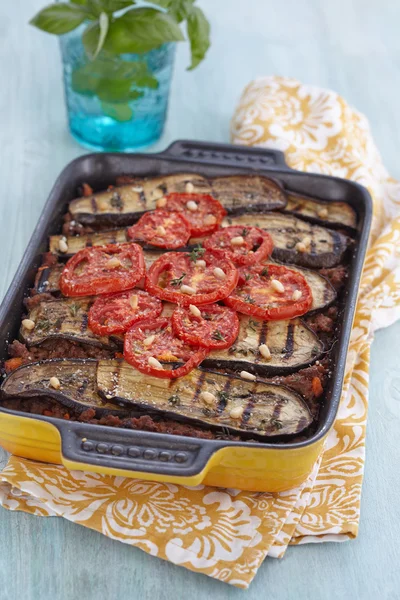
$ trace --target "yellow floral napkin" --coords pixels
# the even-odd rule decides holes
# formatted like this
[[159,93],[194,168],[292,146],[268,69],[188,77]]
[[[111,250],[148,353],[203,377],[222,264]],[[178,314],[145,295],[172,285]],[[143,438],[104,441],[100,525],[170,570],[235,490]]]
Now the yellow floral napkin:
[[296,169],[348,178],[367,186],[374,198],[374,216],[372,244],[367,257],[350,347],[345,384],[337,421],[329,436],[323,453],[306,483],[298,488],[277,494],[255,493],[199,486],[195,488],[80,472],[69,472],[65,468],[12,457],[0,477],[0,502],[6,509],[19,510],[42,516],[60,516],[174,563],[242,588],[247,588],[266,556],[282,557],[289,544],[330,541],[345,541],[357,535],[360,512],[360,496],[363,473],[368,392],[369,351],[374,331],[390,324],[400,317],[400,184],[388,176],[372,139],[367,120],[334,92],[302,84],[295,80],[275,77],[266,77],[252,82],[244,91],[232,121],[232,139],[234,143],[278,148],[284,150],[288,164]]

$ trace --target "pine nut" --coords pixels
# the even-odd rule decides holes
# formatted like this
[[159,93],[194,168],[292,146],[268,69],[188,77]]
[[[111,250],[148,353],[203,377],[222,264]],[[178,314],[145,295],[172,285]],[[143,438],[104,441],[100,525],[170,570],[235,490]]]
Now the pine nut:
[[221,268],[217,267],[213,270],[214,275],[219,279],[222,280],[226,278],[226,274]]
[[250,373],[246,371],[241,371],[240,373],[240,377],[247,380],[251,381],[255,381],[256,380],[256,376],[255,375]]
[[293,301],[297,301],[301,298],[302,294],[302,292],[301,291],[296,289],[293,293],[292,298]]
[[197,317],[201,317],[201,312],[196,306],[191,304],[190,306],[189,304],[189,309],[192,314]]
[[198,210],[198,205],[192,200],[191,200],[186,203],[186,208],[192,212],[194,212]]
[[143,187],[141,186],[134,186],[130,189],[132,189],[132,191],[139,193],[143,192]]
[[166,235],[166,231],[164,227],[161,225],[156,227],[156,233],[159,235],[164,236]]
[[107,261],[105,266],[110,269],[117,268],[121,266],[121,263],[119,259],[115,257],[112,257]]
[[194,185],[190,182],[187,182],[185,186],[185,192],[188,193],[193,193],[194,189]]
[[134,310],[138,308],[138,303],[139,299],[138,295],[132,295],[129,300],[130,305],[133,310],[134,308]]
[[327,218],[329,213],[328,214],[328,210],[325,206],[324,208],[320,209],[317,214],[321,219],[325,219]]
[[23,320],[22,321],[22,326],[29,331],[33,330],[35,327],[35,323],[33,320],[29,319],[25,319]]
[[211,405],[216,403],[216,396],[209,392],[205,391],[200,394],[201,401],[202,399],[206,404]]
[[153,357],[149,357],[148,360],[148,365],[158,369],[163,369],[163,367],[161,363],[155,358]]
[[196,293],[196,289],[190,286],[183,284],[180,289],[181,293],[187,294],[189,295],[194,294]]
[[217,219],[214,215],[210,214],[208,214],[204,219],[204,224],[207,225],[212,225],[216,224],[217,220]]
[[204,260],[200,259],[195,262],[195,266],[197,267],[204,268],[206,267],[206,262]]
[[108,209],[109,211],[109,205],[107,201],[99,199],[98,201],[97,199],[97,207],[100,212],[106,212]]
[[152,345],[155,339],[155,335],[151,335],[149,336],[143,340],[143,345],[148,346]]
[[236,246],[240,246],[244,244],[244,238],[241,236],[237,236],[231,239],[231,245]]
[[58,378],[54,376],[50,378],[49,383],[51,387],[57,390],[58,389],[60,389],[61,385],[61,384]]
[[298,252],[302,253],[306,252],[306,247],[304,243],[302,242],[298,242],[295,247],[295,248]]
[[163,198],[158,199],[156,203],[156,207],[158,208],[162,208],[166,206],[167,202],[167,199],[165,197],[161,197]]
[[68,252],[68,245],[65,238],[61,238],[58,243],[58,247],[60,252],[64,253]]
[[276,279],[272,279],[271,281],[271,285],[274,290],[279,293],[283,293],[285,290],[284,286],[283,285],[280,281]]
[[311,245],[311,241],[312,241],[310,237],[308,236],[307,236],[303,238],[302,242],[306,247],[307,248]]
[[268,344],[263,344],[259,346],[259,351],[262,356],[267,360],[270,360],[271,358],[271,353],[269,347],[266,345]]
[[238,420],[242,418],[244,410],[243,407],[242,407],[239,406],[235,407],[230,411],[229,416],[233,419],[238,419]]

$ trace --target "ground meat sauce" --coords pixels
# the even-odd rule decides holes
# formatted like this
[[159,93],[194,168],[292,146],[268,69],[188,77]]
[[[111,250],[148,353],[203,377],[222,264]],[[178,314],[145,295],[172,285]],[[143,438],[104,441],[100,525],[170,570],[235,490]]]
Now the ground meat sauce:
[[[67,420],[145,431],[209,439],[241,440],[240,436],[229,435],[225,431],[211,430],[177,421],[146,415],[129,414],[129,410],[123,415],[98,415],[94,409],[79,411],[67,407],[50,398],[3,399],[2,405],[8,409]],[[14,340],[9,346],[9,358],[4,365],[3,372],[8,373],[22,364],[34,361],[57,358],[79,358],[110,359],[116,356],[112,351],[89,345],[62,339],[44,341],[40,346],[29,348],[18,340]],[[330,358],[325,358],[312,365],[289,375],[260,379],[269,382],[287,386],[301,395],[307,404],[314,418],[314,422],[310,430],[317,428],[317,419],[324,390],[330,376]],[[334,340],[336,325],[339,315],[338,305],[334,305],[320,312],[303,318],[308,327],[313,330],[324,343],[326,352],[328,352]],[[338,294],[338,302],[348,277],[349,267],[343,264],[336,267],[319,269],[319,273],[328,279]],[[62,234],[68,236],[79,236],[108,228],[103,226],[84,226],[68,213],[63,218]],[[38,293],[33,289],[24,302],[27,311],[31,310],[43,301],[49,301],[57,297],[48,293]],[[46,251],[42,256],[42,264],[35,279],[39,281],[41,269],[58,265],[58,256]],[[135,183],[136,178],[128,175],[122,175],[115,180],[117,186]],[[89,184],[83,183],[78,192],[78,196],[89,196],[93,194],[93,190]],[[304,433],[295,440],[308,439]]]

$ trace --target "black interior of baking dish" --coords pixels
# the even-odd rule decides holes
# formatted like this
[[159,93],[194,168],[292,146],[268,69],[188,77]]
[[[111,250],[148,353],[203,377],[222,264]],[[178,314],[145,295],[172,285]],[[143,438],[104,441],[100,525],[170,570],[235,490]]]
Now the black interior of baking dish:
[[227,445],[255,445],[259,448],[265,447],[294,448],[314,443],[328,431],[334,422],[341,394],[347,350],[356,304],[359,283],[367,246],[372,215],[372,200],[366,189],[356,183],[333,177],[294,171],[286,166],[283,153],[274,150],[188,141],[176,141],[164,152],[157,154],[90,154],[76,159],[64,169],[50,194],[25,253],[0,309],[0,360],[6,360],[8,342],[18,336],[24,296],[33,284],[36,272],[41,263],[41,254],[47,250],[49,236],[61,232],[62,218],[82,182],[88,182],[96,191],[104,189],[121,174],[146,176],[184,172],[192,172],[210,176],[255,172],[279,179],[288,189],[324,200],[348,202],[357,212],[358,222],[354,254],[351,260],[349,277],[344,297],[344,311],[339,325],[338,342],[332,350],[333,375],[329,382],[315,432],[306,441],[259,444],[218,440],[205,440],[132,430],[127,430],[33,415],[0,408],[3,412],[51,422],[57,427],[61,434],[63,455],[70,460],[115,468],[177,476],[188,476],[200,472],[213,452]]

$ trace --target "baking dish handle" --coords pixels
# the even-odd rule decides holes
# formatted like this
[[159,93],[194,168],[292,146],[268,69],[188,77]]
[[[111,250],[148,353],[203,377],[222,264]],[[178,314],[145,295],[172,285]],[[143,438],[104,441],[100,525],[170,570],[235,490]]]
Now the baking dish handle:
[[178,140],[173,143],[164,151],[159,154],[159,156],[173,157],[177,158],[181,161],[193,161],[216,165],[235,167],[236,168],[241,167],[254,170],[264,170],[269,168],[290,170],[285,161],[284,153],[274,149],[236,145],[184,140]]
[[[62,462],[69,469],[89,470],[93,467],[97,467],[95,470],[118,474],[126,470],[138,476],[147,473],[164,477],[180,477],[185,478],[199,476],[206,466],[211,456],[218,448],[216,444],[211,444],[209,440],[197,440],[178,436],[166,435],[161,441],[158,434],[146,432],[120,429],[81,423],[74,423],[74,427],[70,428],[67,423],[58,426],[62,442]],[[193,485],[197,481],[191,481]]]

